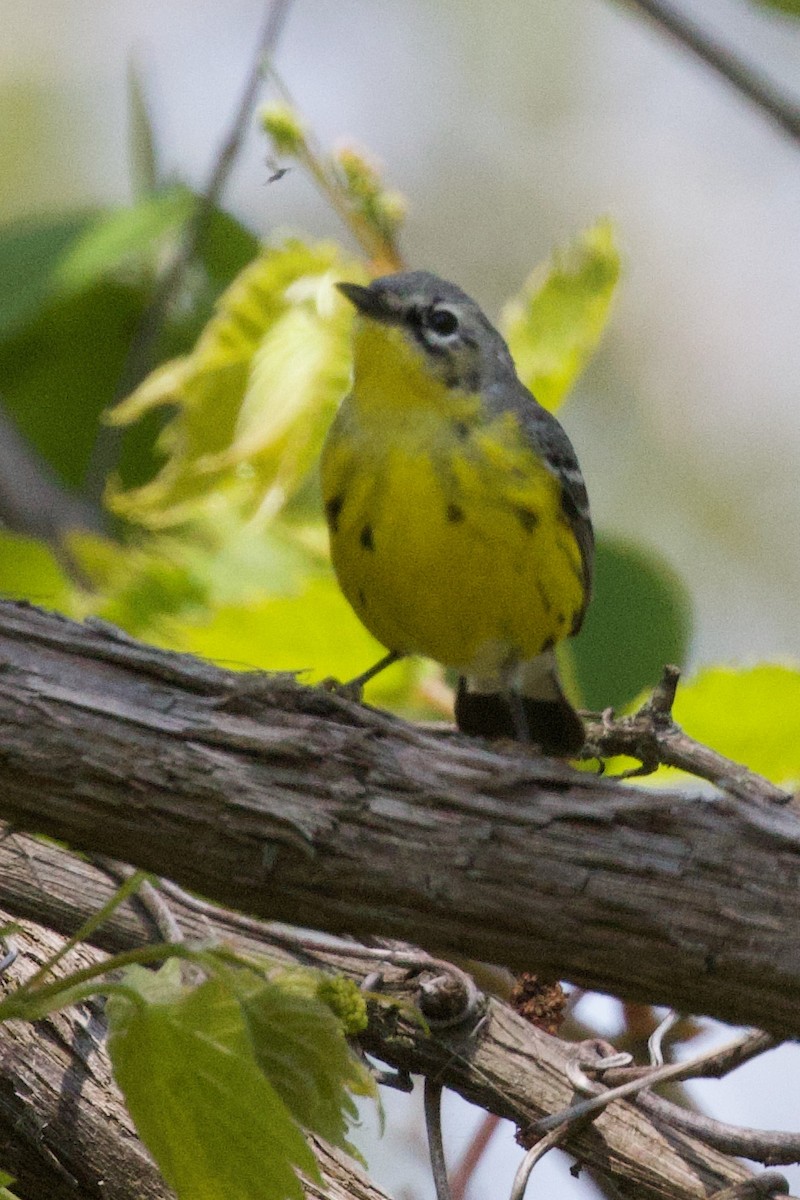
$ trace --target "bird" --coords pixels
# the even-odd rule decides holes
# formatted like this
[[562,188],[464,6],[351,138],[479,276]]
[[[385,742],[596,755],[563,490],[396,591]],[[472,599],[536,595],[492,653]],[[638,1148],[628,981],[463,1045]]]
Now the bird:
[[579,631],[591,595],[594,542],[587,492],[576,454],[565,430],[521,382],[506,342],[475,301],[454,284],[426,271],[405,271],[376,278],[367,285],[344,281],[335,285],[354,307],[352,385],[328,431],[321,457],[321,482],[334,570],[343,593],[361,621],[389,653],[352,682],[360,685],[401,656],[423,655],[458,673],[454,718],[460,731],[473,736],[514,739],[534,744],[544,755],[577,756],[585,741],[584,724],[563,690],[555,652],[557,642]]

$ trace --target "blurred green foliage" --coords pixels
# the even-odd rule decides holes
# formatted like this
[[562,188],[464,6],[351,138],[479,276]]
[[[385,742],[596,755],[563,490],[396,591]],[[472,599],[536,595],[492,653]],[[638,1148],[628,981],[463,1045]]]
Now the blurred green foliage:
[[760,6],[771,8],[795,17],[800,17],[800,0],[756,0]]
[[666,663],[682,664],[686,661],[692,628],[692,609],[688,591],[678,575],[661,557],[649,549],[625,540],[600,535],[597,540],[594,592],[581,633],[568,647],[572,653],[578,694],[585,706],[597,712],[607,707],[623,709],[637,697],[644,681],[654,684],[659,678]]

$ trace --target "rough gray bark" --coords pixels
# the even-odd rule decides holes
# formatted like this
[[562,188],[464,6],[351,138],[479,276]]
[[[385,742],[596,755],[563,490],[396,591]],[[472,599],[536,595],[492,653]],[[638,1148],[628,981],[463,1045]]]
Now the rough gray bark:
[[800,1025],[800,824],[794,812],[780,806],[623,787],[547,760],[424,732],[285,677],[229,673],[189,658],[150,649],[100,626],[81,626],[27,607],[0,604],[0,815],[15,825],[144,867],[245,911],[331,931],[399,936],[425,948],[548,973],[616,994],[794,1035]]
[[[385,995],[403,1002],[401,1008],[372,1004],[370,1026],[363,1040],[365,1048],[388,1064],[431,1076],[486,1109],[512,1120],[524,1129],[532,1121],[566,1107],[573,1095],[565,1073],[571,1046],[534,1028],[502,1001],[491,1000],[487,1019],[480,1026],[428,1032],[407,1013],[418,998],[418,978],[387,961],[383,966]],[[619,1194],[637,1200],[698,1200],[748,1176],[737,1162],[647,1117],[633,1104],[618,1101],[602,1114],[591,1128],[571,1131],[564,1148],[587,1168],[612,1180]],[[117,885],[101,869],[58,848],[15,833],[0,841],[0,904],[21,917],[38,920],[65,933],[72,932],[105,903]],[[226,911],[199,908],[170,895],[169,904],[185,936],[207,942],[211,937],[248,954],[265,953],[277,960],[334,969],[359,982],[378,965],[341,946],[287,946],[273,929]],[[92,938],[111,953],[140,945],[158,936],[146,911],[135,901],[117,910]]]
[[[25,1200],[71,1200],[102,1197],[106,1200],[172,1200],[173,1195],[138,1139],[113,1078],[103,1044],[105,1025],[100,1007],[95,1003],[78,1005],[34,1023],[10,1021],[0,1025],[0,1168],[15,1176],[15,1193]],[[0,989],[4,993],[29,976],[62,945],[63,939],[45,929],[30,926],[13,935],[19,958],[2,978]],[[82,946],[70,952],[63,968],[78,970],[99,958],[97,952]],[[8,915],[0,912],[0,925],[8,920]]]

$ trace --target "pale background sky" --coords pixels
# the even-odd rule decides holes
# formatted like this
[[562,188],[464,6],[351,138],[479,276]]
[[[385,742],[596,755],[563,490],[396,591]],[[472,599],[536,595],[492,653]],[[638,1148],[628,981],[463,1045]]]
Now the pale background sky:
[[[725,84],[613,0],[357,0],[295,0],[277,63],[320,140],[360,142],[384,163],[388,181],[408,195],[411,209],[403,245],[409,263],[455,279],[494,315],[541,257],[599,216],[611,215],[617,226],[626,264],[617,307],[605,344],[563,414],[587,477],[597,525],[656,545],[684,576],[697,606],[693,663],[799,658],[798,599],[800,592],[800,149]],[[237,100],[265,7],[255,0],[0,0],[0,219],[130,198],[125,71],[134,55],[148,88],[166,171],[201,184]],[[336,220],[297,171],[267,189],[264,142],[253,133],[227,193],[230,207],[264,237],[279,229],[340,237]],[[800,98],[800,24],[734,0],[682,4]],[[775,1088],[774,1059],[750,1065],[729,1082],[701,1085],[712,1111],[728,1119],[765,1126],[790,1125],[798,1109],[797,1050],[782,1050],[781,1087]],[[428,1168],[397,1148],[409,1119],[409,1102],[389,1098],[389,1134],[368,1152],[377,1177],[419,1197],[432,1195]],[[519,1153],[510,1136],[498,1141],[475,1183],[474,1200],[507,1195]],[[591,1193],[548,1159],[532,1178],[533,1194],[569,1199]],[[463,1144],[478,1116],[453,1099],[445,1113],[447,1145]],[[598,1001],[598,1014],[613,1022],[613,1009]]]

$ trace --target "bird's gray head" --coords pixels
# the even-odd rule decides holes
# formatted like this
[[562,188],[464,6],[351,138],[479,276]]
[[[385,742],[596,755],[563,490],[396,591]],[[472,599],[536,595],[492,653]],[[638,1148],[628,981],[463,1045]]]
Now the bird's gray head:
[[446,386],[472,393],[483,391],[515,373],[511,356],[503,339],[476,303],[457,286],[428,272],[416,271],[385,276],[374,280],[366,287],[350,283],[338,283],[339,288],[365,319],[398,328],[427,364],[427,369],[436,374]]

